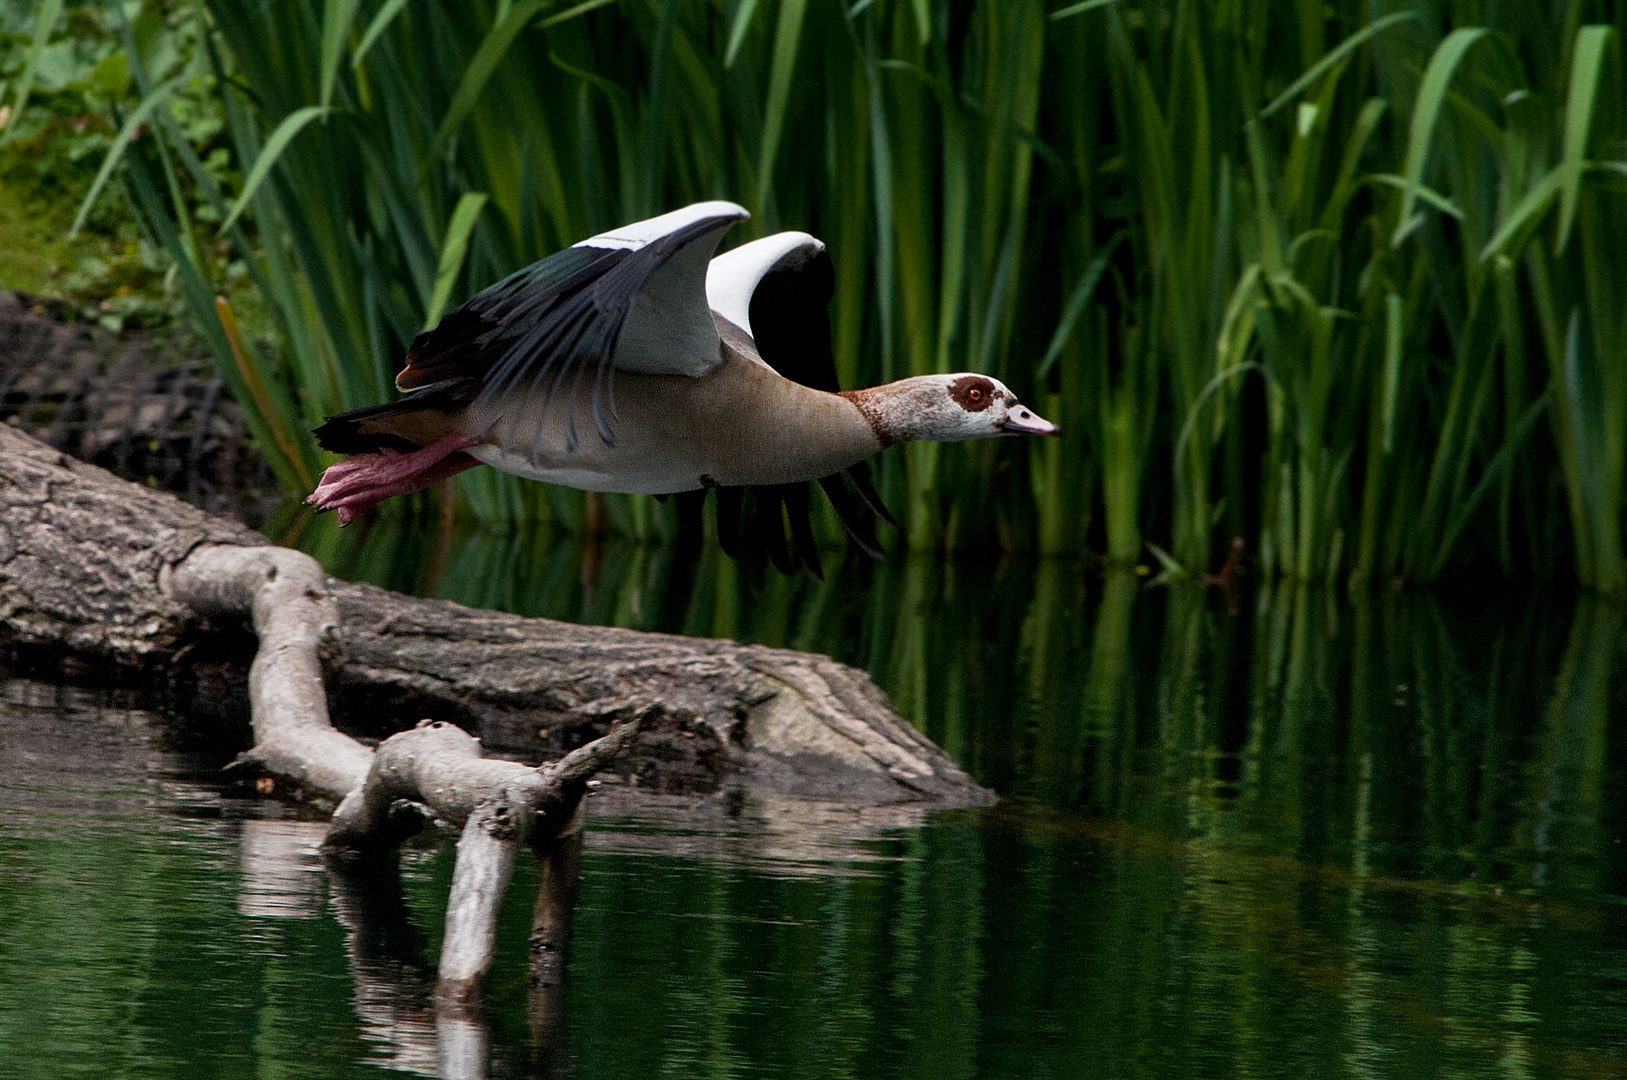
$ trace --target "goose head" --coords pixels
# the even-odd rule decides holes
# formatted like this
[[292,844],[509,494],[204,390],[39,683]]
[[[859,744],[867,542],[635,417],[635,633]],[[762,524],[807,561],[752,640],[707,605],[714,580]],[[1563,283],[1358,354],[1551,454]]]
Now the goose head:
[[858,407],[884,445],[907,441],[953,442],[1009,435],[1057,435],[1060,429],[1019,402],[1016,395],[997,379],[974,372],[912,377],[870,389],[842,394]]

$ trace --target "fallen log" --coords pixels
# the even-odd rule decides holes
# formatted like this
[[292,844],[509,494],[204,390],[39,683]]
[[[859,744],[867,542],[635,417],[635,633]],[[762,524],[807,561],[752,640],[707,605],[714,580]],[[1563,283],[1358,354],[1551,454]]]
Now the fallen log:
[[[639,741],[638,776],[674,772],[698,788],[728,783],[777,794],[858,804],[982,805],[994,801],[930,742],[896,716],[867,675],[823,657],[779,649],[520,618],[333,581],[306,555],[276,547],[238,523],[204,514],[173,497],[131,485],[0,424],[0,649],[15,661],[66,656],[138,679],[172,667],[198,644],[251,617],[258,640],[248,677],[255,743],[240,760],[338,804],[327,839],[334,851],[388,850],[429,819],[461,833],[439,978],[440,999],[457,1008],[472,1007],[491,957],[496,907],[521,844],[545,861],[533,940],[534,980],[556,983],[564,951],[586,779]],[[345,715],[366,713],[381,741],[376,750],[329,723],[329,700]],[[546,753],[582,744],[556,761],[530,765],[486,756],[481,742]],[[551,733],[549,745],[525,740],[539,730]]]
[[[659,790],[716,790],[724,783],[775,795],[872,806],[911,802],[926,807],[988,805],[995,796],[977,785],[931,742],[897,716],[868,675],[824,657],[784,649],[530,619],[328,579],[324,588],[338,607],[338,627],[323,640],[329,703],[342,729],[381,738],[425,716],[458,724],[506,755],[560,756],[655,700],[669,707],[629,768]],[[37,657],[52,675],[67,670],[139,682],[185,669],[199,653],[215,654],[243,626],[244,616],[200,612],[175,593],[178,566],[197,550],[211,546],[271,548],[265,537],[230,519],[208,515],[169,495],[127,483],[0,424],[0,654],[25,667]],[[254,641],[244,637],[240,666],[247,669]]]

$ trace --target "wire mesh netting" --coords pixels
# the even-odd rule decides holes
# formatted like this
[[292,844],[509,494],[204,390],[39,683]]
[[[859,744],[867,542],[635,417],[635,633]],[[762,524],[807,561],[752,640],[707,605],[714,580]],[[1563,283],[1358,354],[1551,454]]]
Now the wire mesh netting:
[[206,353],[172,331],[131,331],[117,335],[101,327],[54,318],[50,304],[13,296],[0,298],[0,421],[26,431],[70,455],[102,467],[126,479],[176,493],[200,508],[257,522],[283,499],[273,476],[248,439],[240,409]]

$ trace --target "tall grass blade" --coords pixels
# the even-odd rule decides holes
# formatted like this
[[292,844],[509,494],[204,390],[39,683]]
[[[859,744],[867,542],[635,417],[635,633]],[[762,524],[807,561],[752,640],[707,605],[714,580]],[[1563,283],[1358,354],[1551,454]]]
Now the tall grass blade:
[[759,0],[739,0],[732,20],[723,62],[724,69],[733,68],[745,39],[746,33],[755,14]]
[[1421,12],[1404,11],[1390,14],[1375,20],[1327,52],[1299,78],[1261,110],[1259,115],[1261,119],[1268,118],[1297,97],[1326,73],[1342,63],[1364,44],[1384,31],[1400,23],[1421,17]]
[[544,29],[563,23],[597,9],[620,1],[618,0],[584,0],[572,7],[539,20],[538,27]]
[[1385,299],[1385,326],[1382,383],[1382,447],[1385,455],[1393,454],[1395,446],[1395,421],[1403,347],[1403,302],[1399,295],[1391,292]]
[[1568,178],[1562,168],[1556,168],[1545,176],[1524,195],[1480,253],[1481,261],[1490,260],[1493,256],[1507,253],[1524,246],[1524,240],[1539,224],[1542,216],[1559,196]]
[[1050,14],[1049,18],[1054,21],[1098,9],[1117,2],[1119,0],[1084,0],[1084,2],[1074,4],[1058,10]]
[[775,35],[767,96],[764,105],[765,117],[757,170],[757,186],[758,200],[767,226],[773,191],[772,180],[775,160],[784,126],[806,6],[806,0],[782,0]]
[[1559,169],[1563,179],[1560,186],[1560,221],[1554,249],[1556,254],[1562,254],[1569,239],[1575,220],[1586,161],[1586,152],[1605,54],[1615,29],[1607,25],[1582,26],[1576,37],[1565,113],[1562,158]]
[[32,92],[42,58],[49,42],[49,37],[62,13],[64,0],[43,0],[36,13],[33,33],[12,102],[11,115],[0,138],[0,145],[10,142],[21,129],[20,121]]
[[483,193],[466,193],[460,199],[453,213],[442,248],[434,286],[427,310],[424,325],[425,332],[431,329],[439,322],[452,289],[463,266],[470,235],[489,197]]
[[224,235],[249,206],[280,157],[299,133],[311,122],[328,114],[332,110],[319,106],[307,106],[290,114],[281,121],[266,141],[245,181],[241,192],[218,231]]
[[1086,269],[1069,298],[1046,351],[1035,371],[1035,379],[1042,380],[1048,376],[1072,334],[1075,326],[1091,300],[1106,270],[1113,252],[1125,235],[1120,232],[1101,249]]
[[1483,28],[1461,28],[1451,32],[1433,54],[1419,89],[1412,116],[1404,170],[1404,192],[1391,245],[1396,248],[1423,223],[1423,218],[1414,212],[1414,206],[1421,196],[1423,174],[1430,155],[1436,124],[1454,73],[1470,48],[1491,32]]
[[375,43],[407,5],[409,0],[386,0],[372,19],[352,53],[351,64],[353,69],[359,70],[364,59]]
[[433,159],[444,150],[459,127],[472,110],[510,46],[529,21],[546,6],[547,0],[518,0],[509,10],[505,18],[490,29],[470,61],[436,132],[429,156]]
[[1461,220],[1465,217],[1464,212],[1447,197],[1427,186],[1417,182],[1414,178],[1388,173],[1378,173],[1367,178],[1372,182],[1396,188],[1404,192],[1404,197],[1419,200],[1452,217]]
[[912,0],[912,9],[917,29],[917,43],[924,48],[931,40],[932,17],[931,10],[931,0]]
[[78,210],[68,233],[68,239],[73,239],[83,226],[108,180],[119,163],[131,141],[153,112],[165,104],[174,90],[186,80],[186,75],[178,75],[157,87],[141,101],[123,122]]
[[1429,572],[1431,578],[1439,575],[1449,555],[1493,485],[1505,479],[1513,463],[1548,404],[1547,397],[1541,397],[1532,403],[1507,440],[1493,456],[1475,487],[1457,506],[1444,532],[1437,557]]
[[237,368],[257,410],[265,418],[283,458],[291,464],[301,485],[306,488],[314,487],[314,480],[305,463],[294,436],[280,421],[289,411],[285,408],[279,408],[273,403],[259,372],[258,366],[251,360],[234,314],[226,298],[217,296],[215,300],[216,311]]
[[330,106],[345,43],[360,6],[360,0],[326,0],[324,7],[324,21],[321,45],[319,105],[325,109]]

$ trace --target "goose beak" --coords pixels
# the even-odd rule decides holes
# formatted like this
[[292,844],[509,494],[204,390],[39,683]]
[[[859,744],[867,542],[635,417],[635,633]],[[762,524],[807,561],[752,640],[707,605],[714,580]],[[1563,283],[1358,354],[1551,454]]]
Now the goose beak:
[[1057,436],[1061,431],[1057,425],[1045,420],[1021,404],[1013,402],[1008,408],[1004,417],[999,426],[1004,434],[1019,434],[1049,436]]

